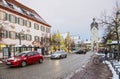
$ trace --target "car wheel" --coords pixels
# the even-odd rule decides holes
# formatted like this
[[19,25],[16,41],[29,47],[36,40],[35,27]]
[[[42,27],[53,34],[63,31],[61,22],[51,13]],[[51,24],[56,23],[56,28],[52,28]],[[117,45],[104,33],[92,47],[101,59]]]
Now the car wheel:
[[67,55],[64,57],[67,58]]
[[40,58],[39,61],[39,63],[42,63],[43,61],[44,60]]
[[22,61],[21,66],[23,67],[27,65],[26,61]]
[[60,55],[59,58],[60,59],[63,57]]

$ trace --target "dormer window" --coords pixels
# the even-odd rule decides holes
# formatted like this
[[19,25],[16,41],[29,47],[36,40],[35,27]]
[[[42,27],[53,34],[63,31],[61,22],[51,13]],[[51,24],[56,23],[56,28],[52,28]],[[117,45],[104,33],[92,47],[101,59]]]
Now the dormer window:
[[28,15],[26,10],[22,9],[21,9],[24,14]]
[[8,6],[13,9],[14,9],[14,8],[12,4],[7,2]]

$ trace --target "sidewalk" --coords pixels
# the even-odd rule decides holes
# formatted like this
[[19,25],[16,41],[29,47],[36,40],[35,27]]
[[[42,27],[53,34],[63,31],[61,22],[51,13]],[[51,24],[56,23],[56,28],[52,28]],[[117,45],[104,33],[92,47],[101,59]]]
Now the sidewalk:
[[79,71],[75,73],[74,74],[73,76],[68,79],[120,79],[120,61],[113,59],[112,59],[108,61],[104,61],[104,62],[97,65],[96,66],[93,62],[89,61],[86,66],[83,66],[81,71]]
[[74,74],[70,79],[112,79],[113,74],[112,73],[107,64],[103,63],[102,63],[98,65],[96,65],[91,62],[89,62],[86,66],[82,68],[82,70]]

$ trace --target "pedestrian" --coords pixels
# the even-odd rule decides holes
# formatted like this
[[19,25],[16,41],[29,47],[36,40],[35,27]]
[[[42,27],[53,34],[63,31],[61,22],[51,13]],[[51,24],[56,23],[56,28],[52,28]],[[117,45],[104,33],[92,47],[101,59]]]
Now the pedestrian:
[[105,59],[109,58],[108,57],[108,51],[106,47],[104,51],[105,55]]

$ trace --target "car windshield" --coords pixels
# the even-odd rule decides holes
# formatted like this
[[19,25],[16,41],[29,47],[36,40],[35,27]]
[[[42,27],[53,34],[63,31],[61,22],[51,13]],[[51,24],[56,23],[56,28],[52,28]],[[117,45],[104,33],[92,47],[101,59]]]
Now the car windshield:
[[60,54],[62,52],[59,51],[57,52],[53,53],[55,54]]
[[25,56],[27,54],[24,52],[20,53],[19,53],[14,56]]

